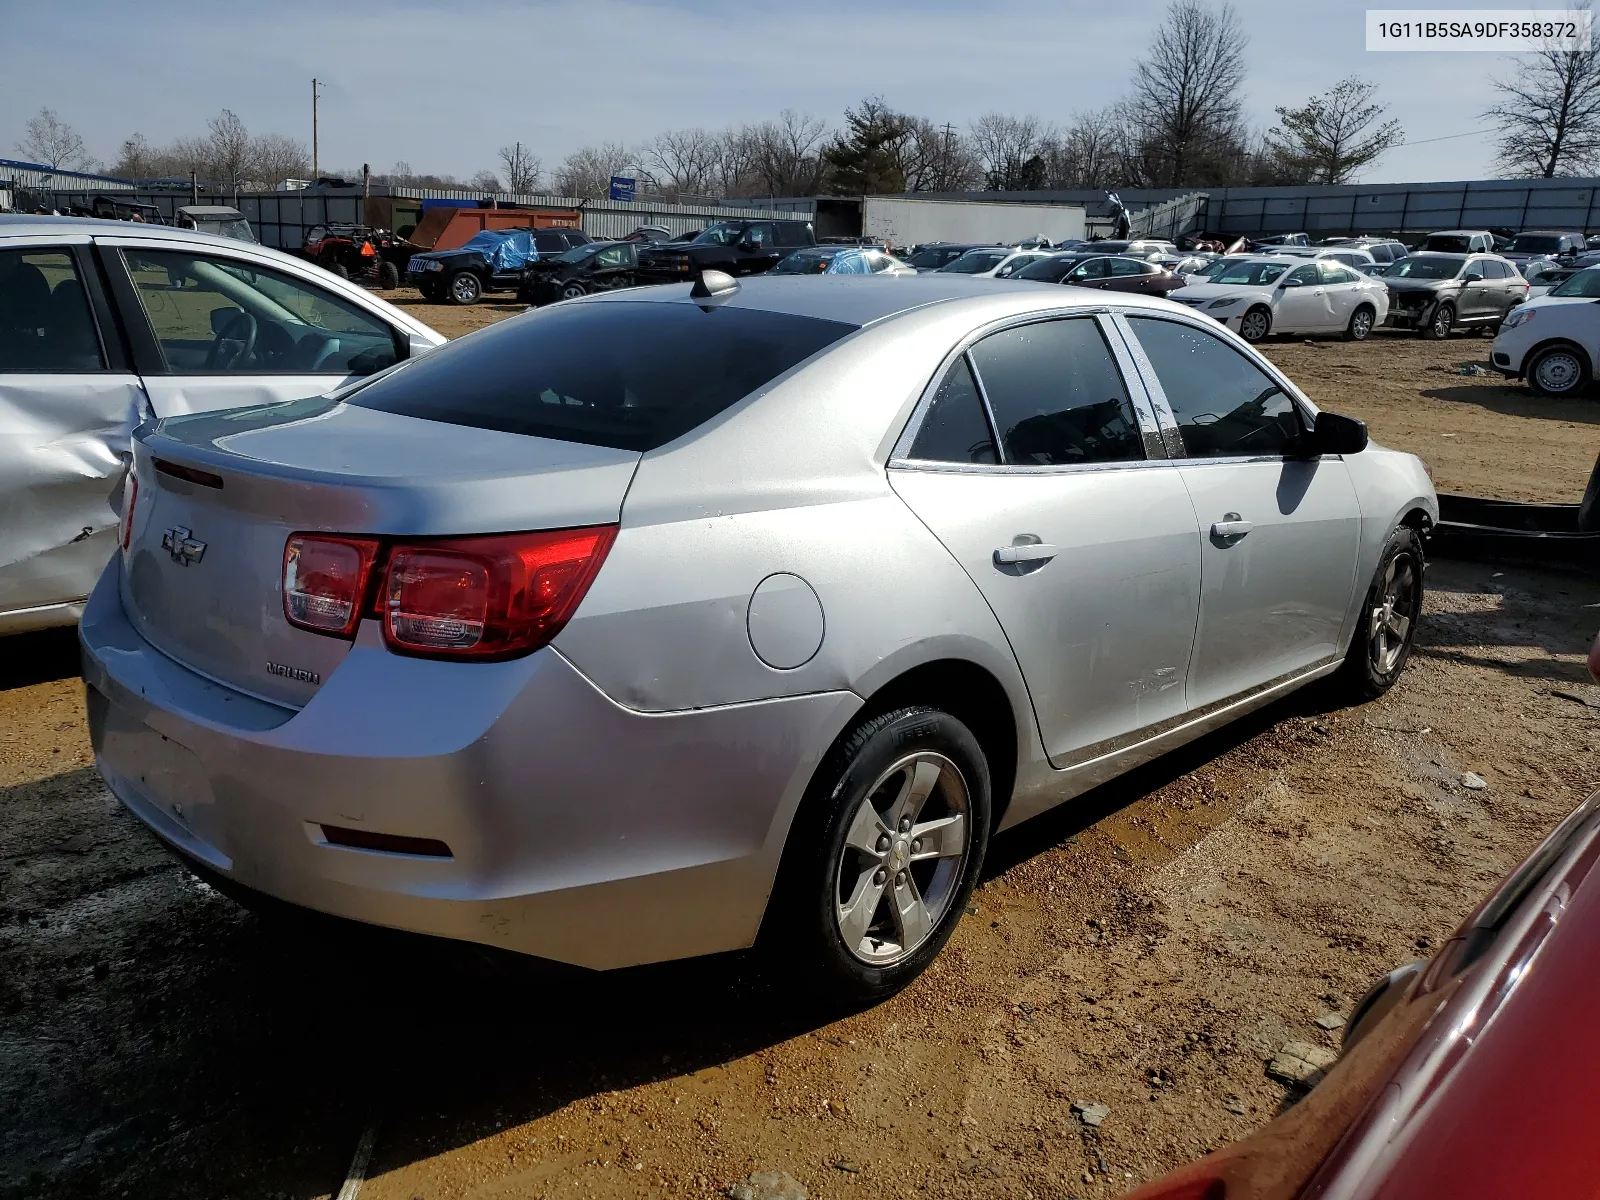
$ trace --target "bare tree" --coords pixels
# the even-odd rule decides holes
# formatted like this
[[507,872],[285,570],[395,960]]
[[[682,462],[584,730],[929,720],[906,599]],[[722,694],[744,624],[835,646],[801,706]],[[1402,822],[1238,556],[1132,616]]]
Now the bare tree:
[[755,169],[755,138],[748,127],[734,127],[726,130],[717,137],[715,149],[714,188],[718,195],[730,197],[751,197],[761,194],[761,185]]
[[1571,52],[1548,47],[1516,60],[1516,73],[1509,79],[1491,81],[1501,99],[1481,115],[1499,128],[1498,163],[1508,174],[1519,177],[1550,178],[1591,173],[1600,166],[1600,48],[1593,37],[1586,48]]
[[771,196],[792,196],[812,194],[821,189],[824,171],[821,152],[827,132],[826,122],[811,116],[785,108],[776,121],[766,121],[747,129],[752,170],[765,194]]
[[92,161],[81,136],[51,108],[41,108],[37,114],[26,123],[24,138],[16,144],[16,148],[31,160],[59,170],[74,170],[89,166]]
[[671,198],[707,195],[716,179],[723,149],[721,139],[700,128],[663,132],[646,143],[642,150],[643,164],[650,173],[656,190]]
[[113,175],[137,182],[148,179],[157,174],[158,152],[149,143],[142,133],[135,132],[121,144],[117,160],[110,169]]
[[556,191],[563,195],[602,200],[608,196],[610,179],[627,169],[632,157],[625,147],[617,143],[606,143],[599,146],[584,147],[567,156],[555,176]]
[[1049,186],[1057,188],[1109,188],[1122,186],[1125,181],[1125,165],[1128,154],[1128,131],[1122,110],[1115,105],[1075,114],[1061,132],[1048,142],[1043,152]]
[[1040,152],[1050,131],[1034,116],[1017,117],[992,111],[972,121],[969,135],[973,149],[984,172],[985,186],[993,190],[1010,190],[1043,187],[1043,164]]
[[983,170],[969,139],[951,125],[935,126],[928,118],[914,117],[910,119],[910,135],[903,150],[903,165],[907,192],[964,190],[975,186],[982,180]]
[[498,154],[508,188],[513,194],[529,194],[537,191],[543,171],[542,161],[518,140],[511,145],[500,147]]
[[485,169],[474,174],[468,182],[468,189],[492,193],[499,193],[505,190],[501,181],[495,172]]
[[1278,155],[1292,172],[1303,175],[1307,183],[1340,184],[1353,181],[1357,173],[1405,138],[1399,121],[1391,120],[1373,128],[1387,107],[1371,102],[1378,85],[1351,76],[1297,108],[1277,107],[1280,125],[1267,133],[1266,142],[1270,151]]
[[302,142],[282,134],[265,134],[253,138],[250,148],[251,175],[264,186],[275,187],[287,179],[308,177],[311,169],[311,157],[307,148]]
[[1136,66],[1129,109],[1136,126],[1142,170],[1156,186],[1183,186],[1205,181],[1206,170],[1217,157],[1242,141],[1242,90],[1245,74],[1243,51],[1248,39],[1231,3],[1212,9],[1199,0],[1173,0],[1144,60]]
[[242,120],[230,110],[225,109],[207,123],[206,153],[211,177],[227,188],[236,191],[245,183],[252,164],[252,139]]

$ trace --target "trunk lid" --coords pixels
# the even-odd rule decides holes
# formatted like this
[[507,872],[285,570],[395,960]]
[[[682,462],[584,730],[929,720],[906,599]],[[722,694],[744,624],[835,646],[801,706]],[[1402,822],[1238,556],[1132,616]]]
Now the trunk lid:
[[640,455],[634,452],[440,423],[315,399],[265,407],[174,418],[138,432],[134,445],[134,474],[138,487],[130,545],[122,555],[121,591],[126,612],[144,637],[168,656],[224,684],[268,700],[296,706],[306,703],[349,650],[351,642],[291,627],[284,615],[280,582],[285,542],[296,531],[420,537],[509,532],[615,523]]

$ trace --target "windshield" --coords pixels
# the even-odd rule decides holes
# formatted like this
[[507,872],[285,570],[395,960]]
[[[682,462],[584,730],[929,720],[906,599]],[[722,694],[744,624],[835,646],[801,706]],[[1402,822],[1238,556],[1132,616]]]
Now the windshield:
[[1560,248],[1560,240],[1556,235],[1540,234],[1521,234],[1514,238],[1509,249],[1513,251],[1545,254],[1557,252]]
[[909,265],[920,269],[935,268],[957,256],[959,252],[946,247],[931,247],[920,250],[908,260]]
[[1221,270],[1205,272],[1209,283],[1226,285],[1265,286],[1275,283],[1293,264],[1286,262],[1254,262],[1246,260],[1217,264]]
[[1013,277],[1019,279],[1053,283],[1058,282],[1078,263],[1083,260],[1077,257],[1060,257],[1058,258],[1046,258],[1029,264]]
[[805,251],[788,255],[772,269],[772,274],[804,274],[825,273],[833,254],[825,252]]
[[506,321],[430,352],[350,396],[349,402],[365,408],[457,425],[642,452],[656,448],[703,424],[820,350],[856,330],[855,325],[761,310],[668,303],[623,302],[555,306]]
[[1552,289],[1548,294],[1557,297],[1577,297],[1589,299],[1600,299],[1600,269],[1588,268],[1577,272]]
[[203,232],[248,242],[254,242],[255,240],[247,220],[242,218],[201,220],[198,228]]
[[745,225],[737,222],[723,222],[709,227],[693,239],[695,244],[735,245],[741,240]]
[[1009,250],[970,251],[942,268],[942,272],[973,274],[984,272],[995,267],[1009,256]]
[[1204,276],[1209,280],[1221,273],[1229,267],[1245,260],[1238,257],[1227,257],[1214,260],[1195,273]]
[[1462,270],[1463,262],[1452,259],[1431,259],[1412,256],[1393,264],[1386,274],[1388,277],[1439,280],[1454,278]]

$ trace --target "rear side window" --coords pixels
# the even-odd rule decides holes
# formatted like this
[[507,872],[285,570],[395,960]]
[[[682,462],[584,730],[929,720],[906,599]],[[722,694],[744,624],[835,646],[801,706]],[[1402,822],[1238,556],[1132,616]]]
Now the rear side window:
[[750,309],[680,303],[622,302],[557,306],[508,320],[448,344],[349,395],[348,402],[366,408],[458,425],[648,452],[696,428],[820,350],[857,329],[849,324]]
[[100,343],[83,284],[79,278],[71,253],[63,250],[0,251],[0,372],[97,372],[104,368]]
[[559,253],[569,248],[569,240],[559,234],[540,234],[534,238],[535,248],[542,253]]
[[1118,277],[1141,276],[1154,273],[1156,268],[1147,263],[1125,258],[1114,258],[1109,261],[1111,274]]
[[954,365],[943,380],[919,429],[909,455],[913,459],[938,462],[992,464],[998,461],[992,434],[967,362],[964,355]]
[[1179,427],[1186,453],[1191,457],[1217,457],[1281,455],[1289,453],[1302,432],[1296,408],[1280,386],[1245,357],[1213,335],[1184,323],[1129,315],[1129,321],[1149,359]]
[[977,343],[970,353],[998,429],[1005,462],[1016,465],[1063,465],[1143,459],[1142,439],[1127,389],[1096,323],[1091,317],[1034,323],[998,332]]

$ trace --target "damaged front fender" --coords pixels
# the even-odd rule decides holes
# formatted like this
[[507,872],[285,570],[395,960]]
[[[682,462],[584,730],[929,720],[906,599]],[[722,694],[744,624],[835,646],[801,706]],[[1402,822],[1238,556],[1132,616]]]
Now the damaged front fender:
[[121,483],[130,451],[132,431],[148,413],[148,401],[137,377],[129,374],[0,374],[0,635],[73,622],[115,546]]

